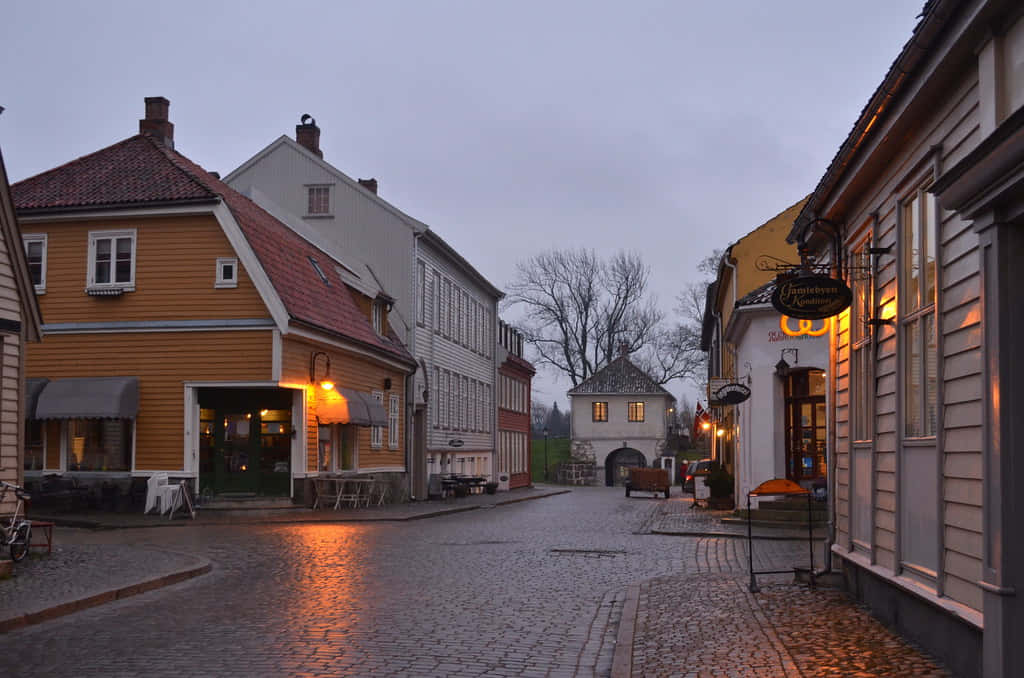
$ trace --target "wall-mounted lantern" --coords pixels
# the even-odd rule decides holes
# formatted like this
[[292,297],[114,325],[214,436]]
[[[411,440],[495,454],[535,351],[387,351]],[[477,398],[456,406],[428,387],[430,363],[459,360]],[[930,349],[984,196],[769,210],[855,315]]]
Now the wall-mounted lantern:
[[321,351],[311,353],[310,364],[310,383],[317,384],[316,369],[317,358],[322,356],[326,362],[323,377],[318,383],[324,390],[332,390],[335,386],[334,382],[330,380],[330,368],[331,364],[329,355]]

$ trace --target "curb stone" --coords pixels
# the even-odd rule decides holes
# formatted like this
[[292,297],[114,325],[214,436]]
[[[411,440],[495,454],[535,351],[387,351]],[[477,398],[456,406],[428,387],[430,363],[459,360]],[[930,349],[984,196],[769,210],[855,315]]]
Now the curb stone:
[[172,585],[211,572],[212,564],[207,560],[197,556],[192,556],[201,562],[197,565],[151,579],[115,588],[79,599],[51,606],[47,608],[0,620],[0,634],[37,624],[93,607]]
[[640,584],[635,584],[628,587],[623,609],[621,615],[612,663],[611,678],[630,678],[632,670],[632,659],[635,628],[639,602]]

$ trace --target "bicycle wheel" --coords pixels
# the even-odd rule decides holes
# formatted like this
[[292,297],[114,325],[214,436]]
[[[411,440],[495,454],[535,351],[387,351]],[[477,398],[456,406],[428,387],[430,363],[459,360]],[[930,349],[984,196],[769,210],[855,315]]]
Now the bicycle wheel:
[[13,561],[18,562],[24,559],[28,552],[31,541],[31,525],[27,523],[23,523],[16,528],[16,533],[13,540],[10,543],[10,553]]

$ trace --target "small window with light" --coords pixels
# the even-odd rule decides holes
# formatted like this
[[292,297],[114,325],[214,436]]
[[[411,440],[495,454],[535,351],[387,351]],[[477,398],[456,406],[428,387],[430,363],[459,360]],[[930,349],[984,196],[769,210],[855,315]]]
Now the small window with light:
[[592,402],[592,421],[597,422],[608,422],[608,402]]
[[215,288],[233,288],[237,287],[238,281],[238,263],[236,258],[217,258],[216,263],[216,275]]
[[645,404],[642,400],[637,402],[628,402],[628,421],[633,422],[645,422],[645,413],[644,408]]

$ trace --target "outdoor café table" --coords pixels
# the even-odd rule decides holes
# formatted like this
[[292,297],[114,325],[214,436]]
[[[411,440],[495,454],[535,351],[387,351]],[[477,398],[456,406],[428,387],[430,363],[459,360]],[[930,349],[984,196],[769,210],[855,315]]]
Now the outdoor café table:
[[345,481],[348,487],[343,499],[348,499],[353,507],[357,507],[361,504],[365,506],[368,506],[372,497],[374,487],[377,481],[372,478],[346,478]]

